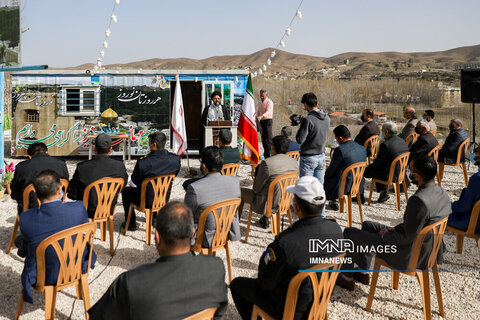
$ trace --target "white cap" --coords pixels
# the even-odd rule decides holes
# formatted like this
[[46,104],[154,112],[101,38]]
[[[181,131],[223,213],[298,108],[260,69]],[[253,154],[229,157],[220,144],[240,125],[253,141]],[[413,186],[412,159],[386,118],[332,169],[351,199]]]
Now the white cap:
[[325,203],[326,197],[324,189],[322,185],[316,177],[310,176],[304,176],[299,178],[296,184],[292,186],[287,186],[286,191],[296,194],[300,198],[312,204],[316,205],[320,205]]

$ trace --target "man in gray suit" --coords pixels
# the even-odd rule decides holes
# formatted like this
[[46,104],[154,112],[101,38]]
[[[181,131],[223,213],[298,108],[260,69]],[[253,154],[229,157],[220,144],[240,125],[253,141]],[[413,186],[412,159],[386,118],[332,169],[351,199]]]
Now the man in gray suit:
[[399,135],[405,141],[409,134],[411,134],[415,129],[415,127],[418,121],[415,109],[413,107],[409,107],[405,109],[404,114],[404,118],[408,120],[402,131]]
[[[242,203],[239,208],[239,212],[241,215],[243,208],[243,203],[247,203],[251,205],[252,211],[264,215],[268,194],[268,190],[271,182],[280,175],[299,171],[298,161],[284,154],[288,151],[289,145],[289,141],[287,137],[283,136],[277,136],[273,138],[272,156],[261,162],[257,167],[254,180],[253,189],[243,188],[241,190]],[[274,200],[274,207],[279,205],[280,200],[280,191],[275,189]],[[263,216],[259,221],[262,227],[268,228],[270,220]]]
[[[195,224],[198,225],[199,218],[202,212],[209,206],[218,202],[235,198],[240,198],[240,186],[239,179],[236,177],[221,175],[220,171],[223,165],[223,159],[221,151],[218,147],[211,146],[204,149],[201,156],[201,169],[206,176],[188,185],[184,201],[187,206],[193,211]],[[212,243],[216,228],[215,219],[211,213],[207,218],[205,228],[205,233],[203,243],[203,247],[210,247]],[[234,217],[230,231],[230,241],[239,241],[241,236],[238,218]]]
[[[410,177],[412,183],[417,184],[418,190],[409,198],[402,223],[394,227],[388,227],[377,222],[365,221],[362,225],[362,230],[354,228],[345,228],[344,233],[345,238],[350,239],[357,245],[373,247],[383,246],[396,247],[396,252],[382,253],[377,254],[390,265],[398,270],[406,270],[410,261],[412,250],[412,246],[419,232],[425,227],[437,222],[451,214],[450,198],[444,189],[434,184],[433,180],[437,172],[437,165],[433,158],[425,156],[415,159]],[[426,238],[421,249],[417,267],[421,269],[426,267],[428,257],[432,249],[433,239],[430,233]],[[352,253],[353,261],[361,270],[369,270],[371,264],[372,254],[366,253]],[[353,273],[353,279],[348,279],[343,273],[340,285],[357,280],[368,285],[369,277],[367,273]],[[440,258],[443,252],[441,247],[438,255]]]

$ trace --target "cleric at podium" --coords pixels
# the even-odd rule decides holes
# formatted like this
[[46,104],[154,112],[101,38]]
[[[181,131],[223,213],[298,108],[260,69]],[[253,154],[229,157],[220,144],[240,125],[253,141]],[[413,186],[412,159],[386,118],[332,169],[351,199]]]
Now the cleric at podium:
[[201,117],[201,121],[202,125],[207,126],[209,121],[220,121],[225,120],[229,121],[231,118],[228,110],[225,106],[221,104],[221,98],[222,96],[220,92],[214,91],[211,95],[211,104],[207,107],[204,110]]

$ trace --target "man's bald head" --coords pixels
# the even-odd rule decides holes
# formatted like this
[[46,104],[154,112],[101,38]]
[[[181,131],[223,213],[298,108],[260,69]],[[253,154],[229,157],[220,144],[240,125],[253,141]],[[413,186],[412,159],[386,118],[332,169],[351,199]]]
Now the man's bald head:
[[404,112],[404,117],[407,119],[411,119],[416,117],[416,112],[414,108],[412,107],[407,107]]

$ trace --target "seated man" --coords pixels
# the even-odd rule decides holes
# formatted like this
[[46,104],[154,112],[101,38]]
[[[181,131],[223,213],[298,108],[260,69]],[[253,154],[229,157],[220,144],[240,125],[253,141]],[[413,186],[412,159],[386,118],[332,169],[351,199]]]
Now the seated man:
[[121,274],[111,285],[95,305],[88,310],[91,320],[119,320],[140,319],[145,320],[182,319],[208,308],[218,308],[215,314],[215,319],[220,319],[225,311],[228,303],[224,265],[220,258],[208,255],[196,255],[190,251],[190,242],[194,228],[192,212],[182,202],[174,201],[168,203],[160,212],[157,218],[155,236],[156,246],[159,256],[155,263],[146,264]]
[[[235,198],[240,198],[240,180],[236,177],[220,175],[220,171],[223,165],[222,155],[218,147],[210,146],[202,150],[201,163],[201,169],[206,176],[188,185],[184,200],[186,205],[193,211],[195,224],[198,224],[199,218],[204,209],[218,202]],[[207,218],[205,226],[205,232],[203,242],[203,247],[210,247],[212,243],[216,228],[215,219],[211,213]],[[239,241],[241,236],[238,218],[234,217],[230,231],[230,240],[235,241]]]
[[[451,164],[457,161],[458,148],[462,142],[469,138],[467,132],[463,128],[463,122],[459,119],[452,119],[449,126],[450,132],[445,141],[442,147],[439,151],[438,162],[448,163]],[[465,162],[465,153],[462,149],[461,162]]]
[[[480,169],[479,171],[470,177],[468,187],[462,190],[459,200],[455,201],[451,204],[452,213],[449,217],[447,225],[460,230],[466,231],[468,227],[472,210],[475,204],[480,198]],[[475,149],[475,165],[480,168],[480,146]],[[479,219],[476,226],[475,232],[480,234],[480,219]]]
[[[391,248],[396,247],[396,252],[391,251],[377,254],[392,267],[398,270],[406,270],[410,261],[412,250],[412,246],[417,236],[423,228],[437,222],[451,214],[450,200],[446,191],[433,182],[437,172],[437,165],[433,158],[424,156],[415,160],[410,177],[412,183],[417,185],[418,189],[408,200],[404,215],[403,222],[394,227],[388,227],[377,222],[365,221],[361,230],[352,227],[344,229],[344,235],[346,239],[351,239],[356,246],[360,246]],[[356,252],[352,253],[353,261],[360,270],[369,270],[373,254]],[[421,249],[417,267],[421,269],[426,267],[428,257],[432,247],[433,237],[427,237]],[[362,283],[368,284],[369,278],[367,274],[362,273],[352,276]],[[440,257],[443,251],[442,247],[439,252]],[[341,275],[344,280],[347,276]],[[348,281],[355,282],[354,278]]]
[[[375,135],[380,135],[380,130],[378,124],[374,120],[374,112],[370,109],[366,109],[362,111],[361,120],[365,124],[355,138],[354,141],[363,147],[367,139]],[[367,150],[367,156],[369,157],[373,156],[371,154],[370,146]]]
[[425,110],[423,117],[423,119],[427,120],[428,123],[430,128],[430,131],[436,130],[437,128],[436,124],[433,119],[434,119],[435,114],[433,110]]
[[[12,193],[11,195],[12,199],[16,200],[18,205],[18,213],[23,212],[23,192],[26,187],[31,184],[36,176],[45,169],[50,169],[54,171],[59,175],[61,179],[69,180],[69,175],[65,161],[48,155],[48,148],[44,143],[40,142],[38,143],[34,143],[29,146],[27,150],[28,158],[30,159],[20,162],[16,167],[15,174],[11,184]],[[29,208],[38,208],[38,204],[36,196],[32,192],[29,199]]]
[[289,147],[287,152],[296,151],[300,151],[300,146],[297,142],[290,139],[290,138],[292,135],[292,130],[290,126],[283,126],[281,130],[281,135],[287,137],[289,141]]
[[[255,171],[255,177],[253,185],[253,189],[245,188],[241,188],[241,194],[242,202],[250,204],[252,211],[263,215],[259,222],[263,228],[268,228],[269,224],[269,218],[263,216],[268,195],[268,190],[271,182],[276,178],[281,175],[294,172],[298,172],[299,168],[298,161],[286,155],[289,145],[288,139],[284,136],[277,136],[273,138],[272,152],[272,156],[262,161],[257,167]],[[273,203],[275,208],[280,202],[279,194],[275,191],[274,199]],[[239,208],[239,214],[241,215],[243,208],[243,203]]]
[[[24,240],[23,244],[27,249],[27,255],[25,260],[21,278],[23,289],[22,293],[24,301],[33,303],[33,300],[31,287],[35,284],[37,279],[36,248],[43,240],[52,235],[59,232],[72,227],[89,222],[86,210],[81,201],[61,203],[62,191],[60,177],[55,171],[49,169],[41,172],[33,181],[37,196],[40,200],[42,204],[40,208],[35,208],[24,211],[20,217],[20,229]],[[46,250],[45,257],[46,278],[45,285],[51,285],[57,283],[59,268],[60,266],[54,249],[51,247]],[[87,272],[88,256],[89,250],[86,250],[83,258],[82,267],[82,273]],[[93,268],[96,260],[96,254],[92,251],[91,267]]]
[[438,145],[438,141],[437,140],[430,131],[429,123],[424,119],[420,119],[417,123],[415,131],[419,136],[416,141],[416,142],[411,145],[409,149],[410,155],[409,161],[415,161],[415,159],[426,156],[430,151]]
[[[309,253],[308,244],[310,239],[329,240],[336,241],[343,238],[341,228],[335,221],[322,218],[322,213],[325,202],[325,194],[321,183],[314,176],[303,176],[298,180],[296,185],[287,187],[287,191],[293,193],[293,209],[300,219],[290,227],[279,234],[267,248],[260,259],[258,269],[258,279],[239,277],[234,279],[230,284],[230,288],[235,305],[242,319],[251,319],[253,305],[256,304],[270,315],[276,319],[282,319],[289,282],[300,270],[307,269],[313,266],[310,262],[312,257],[325,258],[337,255],[337,253],[331,253],[321,250],[317,253]],[[312,300],[312,288],[310,282],[302,284],[299,292],[294,319],[306,319]]]
[[[367,154],[364,146],[352,141],[350,132],[347,127],[343,125],[338,125],[333,131],[335,138],[339,145],[333,153],[330,164],[326,171],[324,186],[326,195],[326,199],[330,201],[329,207],[333,210],[338,210],[337,200],[340,195],[340,190],[343,171],[349,166],[353,164],[366,161]],[[353,180],[352,174],[349,174],[345,186],[345,194],[348,195],[352,186]],[[362,203],[364,202],[363,193],[363,181],[360,186],[359,194],[360,194]]]
[[[168,174],[173,174],[177,175],[181,166],[180,157],[165,150],[166,137],[164,133],[157,131],[148,135],[149,141],[149,147],[151,151],[147,156],[141,159],[137,160],[134,170],[131,176],[131,181],[134,186],[125,188],[122,193],[122,198],[125,215],[125,222],[122,223],[122,228],[124,228],[128,217],[129,207],[132,202],[140,206],[141,186],[144,180],[148,178]],[[154,196],[151,184],[147,186],[146,199],[146,207],[151,208]],[[128,229],[132,231],[136,230],[136,216],[134,210],[130,222]],[[169,200],[171,190],[171,186],[168,191],[166,200]]]
[[223,164],[235,163],[239,163],[240,159],[240,154],[238,148],[234,148],[230,146],[232,142],[232,134],[230,130],[228,129],[221,129],[219,134],[220,142],[221,147],[220,148],[223,158]]
[[[109,135],[102,133],[95,138],[95,151],[96,155],[93,159],[81,162],[77,166],[75,173],[69,183],[68,192],[68,197],[73,200],[83,200],[84,192],[87,186],[91,183],[105,177],[118,178],[124,178],[124,188],[128,182],[128,177],[125,166],[122,161],[111,159],[108,155],[112,150],[112,140]],[[95,189],[92,189],[90,193],[89,201],[87,210],[89,218],[93,219],[98,201]],[[117,200],[118,193],[111,208],[113,214]]]
[[404,114],[404,118],[408,120],[399,136],[404,140],[406,140],[409,135],[413,132],[414,132],[415,127],[418,120],[417,117],[415,110],[413,107],[409,107],[405,109]]
[[[387,122],[382,125],[382,134],[384,142],[380,144],[379,151],[377,157],[366,169],[364,175],[365,178],[373,178],[385,181],[388,179],[391,164],[394,159],[400,155],[409,151],[405,141],[397,135],[397,127],[395,123],[391,122]],[[384,202],[389,199],[389,195],[385,189],[385,185],[379,184],[377,186],[377,191],[380,191],[380,195],[377,202]],[[397,166],[395,172],[393,181],[397,181],[399,169]]]

